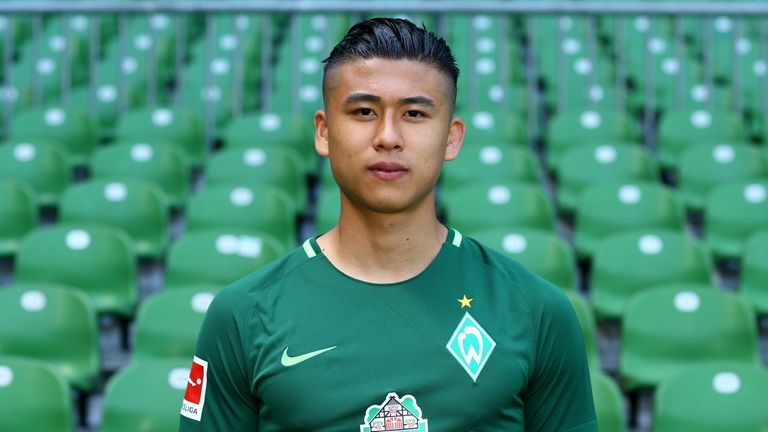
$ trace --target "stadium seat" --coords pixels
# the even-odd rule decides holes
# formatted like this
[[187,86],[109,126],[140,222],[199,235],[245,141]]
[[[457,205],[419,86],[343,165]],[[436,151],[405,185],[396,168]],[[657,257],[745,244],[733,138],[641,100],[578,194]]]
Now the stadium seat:
[[647,181],[654,181],[657,177],[657,166],[651,154],[638,144],[626,143],[603,143],[605,144],[581,145],[565,150],[559,158],[555,168],[557,175],[557,197],[560,211],[567,215],[574,212],[579,203],[581,194],[588,186],[598,183],[620,181],[630,182]]
[[119,229],[105,226],[80,223],[75,225],[59,225],[37,229],[24,238],[17,253],[15,276],[17,282],[40,283],[58,283],[81,288],[91,299],[98,314],[114,314],[125,317],[131,317],[138,297],[137,278],[137,266],[131,241],[125,233]]
[[686,282],[708,284],[712,281],[713,268],[709,250],[700,242],[687,234],[681,232],[657,229],[635,230],[613,234],[602,241],[593,258],[590,290],[592,303],[598,319],[620,319],[626,303],[632,295],[650,286],[666,283]]
[[619,369],[627,388],[632,389],[656,386],[666,378],[696,365],[714,362],[731,362],[757,366],[761,364],[755,313],[748,303],[737,295],[716,289],[706,284],[687,284],[683,283],[651,287],[632,297],[627,303],[623,313]]
[[528,140],[527,134],[523,120],[514,113],[508,112],[495,112],[480,110],[475,111],[471,110],[467,110],[463,112],[456,112],[455,116],[463,119],[466,125],[466,131],[464,139],[464,143],[465,147],[492,144],[504,146],[511,145],[521,147],[526,147]]
[[711,110],[694,108],[688,109],[670,110],[664,114],[660,121],[658,133],[658,155],[661,166],[665,168],[673,168],[679,164],[679,158],[683,151],[693,146],[707,144],[717,144],[743,140],[745,134],[742,125],[736,116],[727,111]]
[[0,222],[0,256],[10,256],[14,255],[22,238],[28,233],[38,226],[39,221],[37,201],[33,190],[25,182],[8,179],[4,180],[0,179]]
[[486,181],[492,179],[500,182],[517,181],[526,182],[538,185],[541,180],[541,176],[536,156],[529,150],[522,148],[512,147],[507,144],[495,145],[490,143],[482,146],[471,146],[463,148],[460,157],[445,164],[441,176],[441,184],[444,189],[451,189],[478,181]]
[[315,214],[315,229],[314,234],[319,236],[333,228],[338,222],[340,214],[340,207],[341,193],[339,188],[335,183],[320,188]]
[[53,144],[36,141],[29,142],[21,141],[10,141],[0,146],[0,178],[13,179],[27,182],[33,189],[37,198],[39,206],[56,206],[60,196],[73,179],[68,158],[68,152]]
[[192,182],[191,170],[185,152],[176,145],[170,143],[139,141],[124,141],[114,143],[97,151],[94,155],[91,162],[91,174],[93,179],[120,181],[130,179],[135,179],[149,181],[163,190],[170,206],[174,208],[181,208],[185,206],[189,195]]
[[658,183],[626,183],[609,182],[592,185],[583,192],[577,208],[573,231],[573,240],[578,259],[591,259],[603,239],[614,233],[635,229],[666,229],[683,232],[685,225],[685,216],[683,206],[674,191]]
[[135,324],[135,335],[132,353],[132,363],[158,359],[175,359],[182,363],[189,361],[195,353],[195,347],[198,331],[210,303],[218,289],[191,286],[157,292],[142,302],[137,312]]
[[190,357],[186,362],[175,360],[145,362],[129,364],[111,377],[106,386],[104,396],[102,432],[165,432],[178,430],[179,424],[179,413],[189,374]]
[[573,253],[570,247],[562,237],[550,231],[529,228],[519,229],[499,227],[464,232],[464,234],[516,260],[539,275],[566,291],[576,291],[577,287],[576,265]]
[[34,108],[19,113],[14,117],[10,129],[10,139],[18,142],[22,140],[31,142],[40,141],[55,143],[64,147],[68,152],[70,163],[74,166],[86,166],[96,145],[96,130],[94,122],[88,112],[75,108],[50,107],[48,108]]
[[448,224],[463,232],[472,231],[497,226],[502,226],[518,228],[536,228],[554,232],[555,226],[555,217],[551,202],[542,187],[523,183],[510,182],[502,183],[480,182],[461,187],[442,195],[441,199]]
[[223,229],[219,228],[200,231],[183,235],[172,246],[167,259],[166,286],[205,283],[227,285],[272,261],[287,252],[286,248],[278,239],[266,234],[238,229]]
[[753,233],[768,226],[768,179],[756,182],[746,181],[733,182],[715,188],[708,196],[705,206],[704,237],[707,243],[711,248],[716,258],[721,259],[737,259],[740,255],[746,239]]
[[656,391],[653,414],[654,432],[676,432],[691,431],[704,432],[737,431],[742,432],[768,430],[768,413],[763,402],[768,400],[768,371],[761,367],[737,365],[727,364],[692,367],[663,381]]
[[593,368],[590,372],[593,396],[598,426],[598,430],[609,432],[622,432],[626,430],[625,405],[622,393],[619,387],[615,381],[600,370]]
[[0,402],[6,415],[0,416],[0,430],[9,431],[48,431],[75,432],[75,426],[70,391],[66,382],[53,370],[49,367],[33,360],[4,356],[0,356]]
[[160,259],[164,257],[170,238],[170,208],[163,191],[153,184],[143,180],[128,179],[119,181],[105,180],[91,180],[74,184],[67,189],[62,196],[59,211],[59,222],[67,224],[88,223],[103,224],[122,229],[131,238],[136,256],[141,258]]
[[678,189],[687,207],[694,211],[702,211],[709,193],[716,187],[732,181],[741,180],[768,180],[768,162],[763,160],[758,149],[747,143],[741,144],[720,144],[712,146],[696,146],[683,152],[681,156],[678,171]]
[[588,363],[591,371],[596,371],[601,369],[601,363],[599,353],[597,328],[595,318],[593,313],[591,307],[584,297],[583,297],[575,291],[570,291],[565,293],[572,305],[577,316],[584,339]]
[[0,355],[8,355],[29,358],[44,362],[76,389],[87,391],[93,390],[98,384],[100,369],[99,334],[95,311],[88,297],[75,288],[43,283],[23,283],[23,282],[0,289],[0,314],[3,318],[0,322]]
[[205,187],[190,200],[187,212],[187,233],[213,228],[243,229],[269,233],[290,248],[296,247],[297,219],[297,204],[287,192],[272,185],[252,186],[245,186],[235,183],[231,183]]
[[764,315],[768,315],[768,273],[768,226],[754,233],[746,240],[741,259],[741,272],[739,278],[739,290],[741,295],[751,303],[759,314]]

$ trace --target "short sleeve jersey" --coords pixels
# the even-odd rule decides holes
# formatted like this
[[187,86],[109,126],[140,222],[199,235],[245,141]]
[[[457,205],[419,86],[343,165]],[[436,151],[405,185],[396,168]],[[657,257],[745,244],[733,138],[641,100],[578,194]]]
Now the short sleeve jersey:
[[214,299],[203,323],[181,411],[181,431],[495,431],[597,431],[584,343],[578,321],[566,296],[560,290],[514,262],[451,229],[435,260],[422,272],[409,280],[391,284],[365,283],[341,273],[323,254],[313,237],[286,256],[227,287]]

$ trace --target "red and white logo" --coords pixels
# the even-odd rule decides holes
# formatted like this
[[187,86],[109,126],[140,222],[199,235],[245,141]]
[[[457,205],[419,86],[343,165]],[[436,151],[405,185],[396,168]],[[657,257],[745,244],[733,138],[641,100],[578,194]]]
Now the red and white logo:
[[207,379],[208,362],[195,356],[191,367],[186,390],[180,414],[186,417],[197,421],[201,421],[202,410],[204,405]]

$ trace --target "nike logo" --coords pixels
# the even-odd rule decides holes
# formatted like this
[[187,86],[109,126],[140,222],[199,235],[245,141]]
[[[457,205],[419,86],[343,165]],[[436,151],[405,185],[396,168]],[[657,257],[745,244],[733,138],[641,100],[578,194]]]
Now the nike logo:
[[328,351],[332,350],[336,348],[336,346],[327,348],[311,352],[301,355],[292,357],[288,355],[288,347],[283,351],[281,359],[281,364],[286,367],[288,367],[296,365]]

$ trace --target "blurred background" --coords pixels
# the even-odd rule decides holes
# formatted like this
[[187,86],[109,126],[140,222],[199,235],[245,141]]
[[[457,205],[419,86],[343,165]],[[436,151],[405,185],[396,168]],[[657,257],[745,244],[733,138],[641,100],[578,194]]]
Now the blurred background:
[[322,61],[354,22],[374,16],[398,16],[423,25],[448,40],[461,70],[456,113],[469,127],[460,159],[447,163],[438,190],[439,217],[447,224],[516,259],[563,289],[574,305],[585,333],[600,431],[763,431],[768,429],[768,140],[768,2],[476,1],[346,1],[151,1],[0,1],[0,413],[0,431],[175,431],[198,328],[210,301],[222,287],[334,226],[339,210],[339,192],[326,161],[314,155],[312,114],[322,106]]

